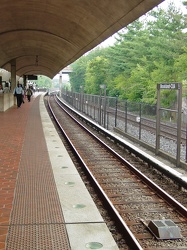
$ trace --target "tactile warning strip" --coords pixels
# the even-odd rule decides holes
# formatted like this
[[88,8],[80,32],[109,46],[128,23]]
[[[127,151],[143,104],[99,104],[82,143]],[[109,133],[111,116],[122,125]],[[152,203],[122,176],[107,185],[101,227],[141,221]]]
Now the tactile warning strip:
[[7,247],[8,250],[36,250],[34,249],[42,250],[52,250],[52,249],[56,250],[60,249],[61,250],[69,250],[69,244],[67,240],[64,236],[66,233],[63,225],[61,224],[53,224],[41,225],[35,224],[37,225],[21,225],[11,226],[9,232],[9,239]]
[[39,110],[39,97],[37,97],[30,110],[23,146],[19,167],[19,171],[17,180],[12,212],[7,240],[6,250],[25,250],[38,249],[40,250],[45,249],[56,250],[60,249],[66,250],[70,249],[62,212],[60,203],[50,162],[43,132]]

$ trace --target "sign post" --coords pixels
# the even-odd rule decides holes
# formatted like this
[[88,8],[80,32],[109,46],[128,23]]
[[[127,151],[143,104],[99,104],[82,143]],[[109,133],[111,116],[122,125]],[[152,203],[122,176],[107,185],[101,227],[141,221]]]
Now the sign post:
[[[160,112],[161,110],[165,110],[172,111],[177,113],[177,143],[176,162],[176,166],[179,167],[180,165],[180,160],[181,142],[181,122],[182,104],[182,84],[180,83],[159,83],[161,84],[157,84],[157,106],[156,133],[156,155],[158,155],[160,148],[160,136],[161,138],[160,131],[160,127],[161,123],[160,116]],[[177,99],[177,110],[174,110],[161,108],[160,103],[160,90],[175,90],[178,92]]]

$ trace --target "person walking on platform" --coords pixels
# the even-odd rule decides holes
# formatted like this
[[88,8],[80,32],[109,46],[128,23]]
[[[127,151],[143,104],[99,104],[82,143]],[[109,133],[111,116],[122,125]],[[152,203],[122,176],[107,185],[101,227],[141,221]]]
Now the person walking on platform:
[[31,99],[31,97],[33,93],[30,86],[29,87],[26,91],[26,95],[28,100],[29,103]]
[[23,98],[24,92],[22,86],[21,88],[21,84],[18,83],[16,88],[15,88],[13,92],[14,96],[16,96],[17,100],[17,107],[19,108],[23,102]]

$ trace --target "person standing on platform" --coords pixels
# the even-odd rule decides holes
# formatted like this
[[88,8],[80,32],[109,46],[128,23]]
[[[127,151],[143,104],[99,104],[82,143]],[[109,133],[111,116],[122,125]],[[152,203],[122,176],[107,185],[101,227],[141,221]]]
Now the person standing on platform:
[[29,87],[26,91],[26,95],[28,100],[29,103],[31,99],[31,97],[33,93],[30,86]]
[[16,88],[15,88],[13,92],[14,96],[16,96],[17,100],[17,106],[18,108],[22,106],[21,105],[23,102],[23,98],[24,92],[22,87],[21,84],[18,83]]

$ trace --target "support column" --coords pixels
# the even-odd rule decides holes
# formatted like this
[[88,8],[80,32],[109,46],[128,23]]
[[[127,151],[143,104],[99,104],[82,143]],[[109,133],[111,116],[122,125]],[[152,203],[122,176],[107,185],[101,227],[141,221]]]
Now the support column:
[[11,92],[13,92],[13,91],[16,86],[16,60],[15,59],[10,62],[11,64]]
[[59,82],[60,92],[60,97],[62,97],[62,73],[60,72]]
[[25,75],[23,75],[23,83],[25,88],[27,88],[27,76]]

